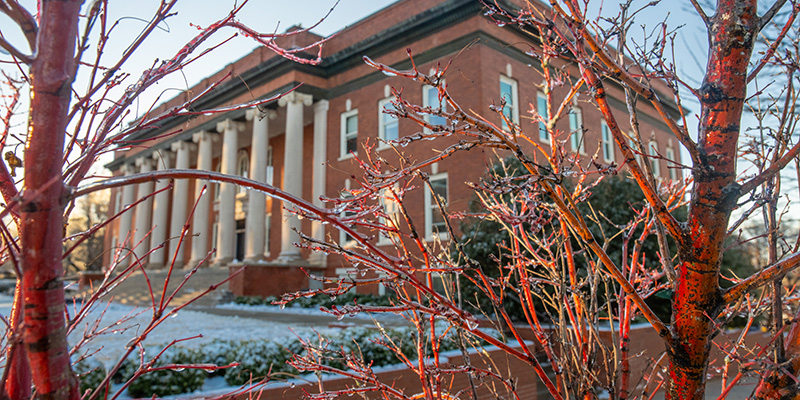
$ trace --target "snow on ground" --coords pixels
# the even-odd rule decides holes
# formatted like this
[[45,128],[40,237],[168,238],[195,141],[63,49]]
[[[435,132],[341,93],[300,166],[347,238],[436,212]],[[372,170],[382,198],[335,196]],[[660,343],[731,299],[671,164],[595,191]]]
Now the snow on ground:
[[[172,340],[202,335],[202,338],[192,339],[179,344],[188,348],[199,348],[216,339],[243,340],[265,338],[272,339],[278,337],[298,335],[302,337],[313,336],[315,331],[310,328],[291,328],[288,324],[234,316],[220,316],[194,311],[182,310],[173,316],[168,318],[148,334],[144,344],[148,346],[163,346],[169,344]],[[106,333],[93,338],[82,351],[97,351],[96,359],[108,365],[119,359],[125,351],[125,347],[134,337],[143,332],[153,317],[152,310],[111,303],[100,302],[90,312],[83,321],[69,336],[69,345],[75,345],[88,333],[111,326]],[[0,295],[0,315],[9,316],[13,298],[6,295]],[[337,332],[330,328],[321,328],[316,330],[323,334]],[[74,309],[70,306],[70,317],[74,315]],[[99,318],[100,322],[94,330],[93,326]],[[125,323],[116,323],[125,319]]]

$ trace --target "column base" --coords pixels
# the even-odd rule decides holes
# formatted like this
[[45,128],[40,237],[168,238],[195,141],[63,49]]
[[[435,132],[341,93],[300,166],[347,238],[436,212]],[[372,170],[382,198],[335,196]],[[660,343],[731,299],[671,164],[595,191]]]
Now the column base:
[[[183,268],[186,269],[193,269],[204,260],[191,260],[189,263],[184,265]],[[205,260],[202,265],[200,265],[199,269],[207,268],[211,267],[214,260]]]
[[276,264],[281,264],[304,265],[308,263],[307,261],[302,258],[299,252],[285,252],[280,254],[275,261]]
[[243,263],[247,264],[254,263],[263,263],[266,261],[266,257],[262,254],[263,255],[245,256]]
[[327,267],[327,256],[321,252],[312,252],[308,258],[308,263],[313,266],[323,268]]
[[227,257],[223,258],[215,259],[211,265],[211,267],[218,268],[222,267],[226,267],[234,261],[233,257]]

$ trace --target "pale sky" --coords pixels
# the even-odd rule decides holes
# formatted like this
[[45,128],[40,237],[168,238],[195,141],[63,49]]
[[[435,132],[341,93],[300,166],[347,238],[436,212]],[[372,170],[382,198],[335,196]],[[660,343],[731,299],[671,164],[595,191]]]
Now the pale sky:
[[[706,60],[706,31],[688,0],[665,0],[639,14],[629,32],[631,42],[642,44],[658,23],[666,19],[671,30],[680,27],[674,40],[677,71],[691,86],[698,87]],[[122,87],[133,84],[141,72],[153,65],[156,60],[169,58],[198,32],[192,25],[207,26],[223,17],[241,0],[184,0],[173,10],[178,13],[169,19],[142,46],[139,53],[124,66],[123,70],[131,74]],[[324,17],[335,4],[335,0],[299,0],[289,1],[267,0],[250,0],[239,15],[239,20],[258,31],[267,32],[282,32],[293,25],[311,26]],[[192,86],[209,75],[249,53],[257,45],[251,40],[240,35],[197,62],[188,66],[182,71],[159,83],[142,98],[134,114],[139,114],[154,101],[161,102]],[[109,21],[119,21],[107,48],[105,65],[111,64],[140,31],[158,5],[158,0],[121,1],[109,0]],[[329,35],[392,3],[394,0],[340,0],[328,18],[312,31],[322,35]],[[28,51],[18,31],[4,15],[0,15],[0,30],[5,38],[24,50]],[[594,16],[602,8],[602,15],[609,16],[617,14],[619,1],[592,0],[587,15]],[[683,95],[684,105],[695,114],[700,108],[691,96]],[[235,31],[225,28],[208,45],[228,39]],[[22,4],[35,13],[35,0],[21,0]],[[79,92],[87,85],[80,75],[74,85]],[[14,66],[0,63],[0,69],[16,73]],[[693,116],[689,122],[690,132],[696,132],[696,120]],[[634,8],[648,4],[650,0],[634,0]],[[24,117],[17,119],[18,129],[24,130]],[[6,55],[0,53],[0,59],[9,59]],[[749,125],[746,119],[742,125]],[[651,37],[646,44],[653,42]]]

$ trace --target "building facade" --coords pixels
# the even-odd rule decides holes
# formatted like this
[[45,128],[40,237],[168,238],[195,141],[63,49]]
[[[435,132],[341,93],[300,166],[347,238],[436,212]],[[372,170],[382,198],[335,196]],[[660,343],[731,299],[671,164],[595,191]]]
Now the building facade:
[[[542,108],[543,94],[536,86],[542,77],[531,64],[529,37],[510,29],[499,29],[484,13],[481,2],[473,0],[401,0],[340,31],[323,46],[323,62],[316,66],[293,63],[261,47],[151,112],[153,116],[179,105],[229,73],[239,78],[227,80],[196,105],[196,109],[220,108],[278,94],[303,83],[298,89],[258,110],[235,110],[224,114],[172,117],[130,139],[141,144],[118,151],[108,167],[116,176],[173,168],[206,170],[239,175],[277,186],[287,192],[322,206],[321,196],[336,198],[341,190],[357,184],[355,177],[362,175],[356,159],[369,143],[386,160],[398,160],[397,150],[383,142],[420,132],[421,128],[411,120],[394,118],[382,112],[391,105],[391,89],[402,90],[405,100],[424,106],[439,107],[436,89],[401,77],[389,76],[363,63],[363,56],[400,69],[411,67],[407,49],[412,50],[416,67],[427,72],[448,64],[446,79],[449,93],[466,109],[472,110],[501,126],[501,118],[488,107],[506,99],[505,114],[533,133],[536,127],[526,116],[531,108]],[[297,248],[299,230],[317,239],[349,240],[331,227],[299,219],[284,209],[278,200],[225,183],[177,180],[170,190],[166,181],[127,186],[111,193],[110,216],[145,198],[112,221],[106,239],[106,266],[116,257],[157,270],[173,263],[178,267],[234,268],[246,265],[250,273],[231,282],[233,292],[244,295],[269,295],[316,286],[303,271],[332,277],[343,272],[342,259]],[[446,200],[449,210],[466,210],[473,193],[466,182],[476,182],[498,155],[485,149],[457,153],[425,168],[431,187],[409,193],[404,202],[411,216],[422,228],[426,240],[443,239],[442,217],[437,213],[431,190]],[[589,101],[579,102],[555,127],[565,133],[566,148],[584,157],[619,163],[623,160],[599,111]],[[678,143],[648,105],[642,105],[639,130],[649,143],[647,151],[680,163]],[[438,153],[442,143],[422,141],[404,147],[402,151],[420,161]],[[666,179],[679,179],[680,173],[663,159],[654,157],[650,163],[656,175]],[[303,46],[321,38],[307,32],[291,37],[284,46]],[[625,109],[623,89],[609,84],[607,89],[615,107]],[[537,139],[544,145],[552,139],[543,130]],[[579,77],[577,69],[567,63],[562,68]],[[186,227],[185,239],[177,241]]]

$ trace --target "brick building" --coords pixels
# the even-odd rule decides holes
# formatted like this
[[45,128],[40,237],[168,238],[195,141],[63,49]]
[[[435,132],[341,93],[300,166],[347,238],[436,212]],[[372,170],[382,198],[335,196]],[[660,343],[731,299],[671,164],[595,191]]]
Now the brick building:
[[[181,104],[230,72],[238,78],[227,80],[194,107],[198,109],[216,108],[272,96],[302,83],[297,91],[266,105],[266,111],[238,110],[223,114],[165,119],[159,127],[138,133],[133,139],[144,145],[118,151],[108,167],[116,176],[167,168],[192,168],[241,175],[274,185],[294,195],[317,202],[320,196],[336,197],[361,172],[353,154],[361,155],[364,143],[372,143],[380,156],[397,160],[395,150],[377,139],[391,140],[421,131],[413,121],[393,118],[381,112],[391,102],[390,88],[400,89],[411,103],[438,108],[436,90],[403,78],[389,76],[364,64],[362,56],[398,68],[410,68],[407,49],[412,49],[417,67],[423,72],[450,63],[446,77],[449,92],[466,109],[474,110],[498,125],[501,117],[489,110],[489,105],[507,99],[506,113],[528,132],[536,132],[534,124],[525,118],[530,107],[541,107],[542,95],[535,84],[541,80],[528,54],[531,39],[521,32],[496,27],[476,0],[401,0],[339,31],[323,48],[324,61],[318,67],[294,63],[260,47],[150,113],[154,115]],[[212,184],[202,197],[199,192],[205,183],[178,179],[172,189],[153,196],[113,221],[106,237],[107,248],[118,249],[125,239],[136,245],[133,252],[148,268],[159,269],[171,263],[174,254],[176,266],[194,267],[214,248],[218,249],[207,264],[211,268],[248,267],[248,275],[236,279],[230,286],[236,294],[275,294],[314,286],[298,267],[331,277],[341,273],[343,265],[338,257],[306,252],[291,244],[299,241],[298,229],[318,239],[330,237],[346,241],[347,237],[327,226],[300,219],[285,212],[279,201],[226,184]],[[465,210],[473,194],[465,182],[476,182],[497,155],[483,150],[458,153],[426,168],[435,192],[445,198],[451,211]],[[594,154],[603,162],[622,161],[599,111],[588,101],[576,102],[569,116],[555,126],[565,133],[566,147],[588,159]],[[650,106],[641,103],[640,129],[652,152],[680,162],[678,144]],[[410,192],[404,200],[414,221],[423,221],[426,240],[441,237],[441,223],[428,188]],[[168,185],[166,181],[124,187],[112,193],[111,216],[132,202]],[[441,142],[414,142],[401,150],[419,160],[434,155]],[[665,160],[651,159],[652,170],[664,179],[678,179],[678,170],[667,167]],[[614,107],[626,109],[622,89],[610,83],[607,88]],[[310,32],[292,37],[286,46],[309,44],[321,38]],[[166,239],[178,237],[188,219],[193,234],[178,247],[178,241]],[[568,64],[562,66],[573,76],[580,76],[576,67]],[[544,131],[535,138],[545,145],[550,139]],[[124,252],[109,251],[105,257],[126,256]],[[187,217],[196,203],[194,217]]]

